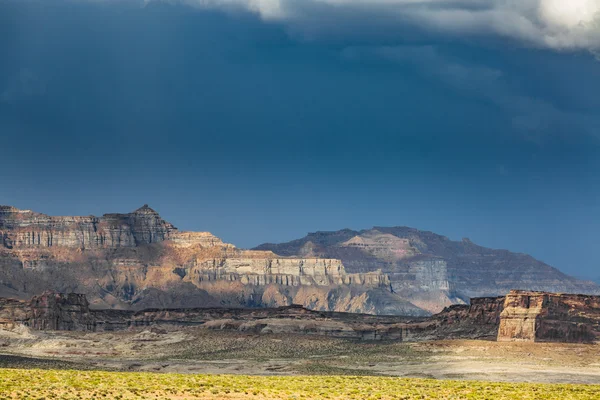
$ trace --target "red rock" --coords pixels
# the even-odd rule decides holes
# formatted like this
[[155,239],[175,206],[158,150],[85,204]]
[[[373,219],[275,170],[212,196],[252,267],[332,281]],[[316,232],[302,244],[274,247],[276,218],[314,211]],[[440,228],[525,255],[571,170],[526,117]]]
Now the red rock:
[[507,294],[499,328],[498,341],[505,341],[568,342],[593,342],[600,338],[600,296],[522,291],[514,290]]

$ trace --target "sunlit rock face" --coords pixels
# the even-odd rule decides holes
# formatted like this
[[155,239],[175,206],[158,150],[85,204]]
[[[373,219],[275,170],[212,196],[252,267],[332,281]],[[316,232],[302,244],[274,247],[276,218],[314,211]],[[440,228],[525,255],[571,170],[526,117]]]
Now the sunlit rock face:
[[225,306],[230,307],[271,307],[301,304],[311,309],[378,314],[419,315],[438,312],[452,304],[466,304],[471,297],[500,296],[513,289],[596,294],[600,293],[597,284],[576,280],[527,255],[480,247],[466,239],[456,242],[442,236],[409,228],[376,228],[366,231],[317,232],[299,240],[278,245],[263,245],[254,250],[241,250],[207,232],[181,232],[146,205],[131,213],[81,217],[56,217],[0,205],[0,295],[27,299],[48,289],[87,294],[92,306],[132,309],[147,307]]
[[466,303],[472,298],[503,295],[515,288],[527,290],[573,293],[600,294],[600,287],[593,282],[581,281],[566,275],[554,268],[527,255],[486,248],[475,244],[469,240],[453,241],[441,235],[406,227],[378,227],[368,230],[359,231],[347,230],[312,233],[301,239],[281,244],[263,244],[256,249],[269,250],[284,256],[329,257],[340,259],[349,273],[364,273],[379,270],[389,278],[392,291],[412,303],[431,312],[438,312],[448,305]]
[[21,210],[8,206],[0,206],[0,235],[2,239],[3,246],[10,249],[23,249],[60,247],[86,250],[87,249],[133,247],[144,244],[148,244],[165,241],[175,229],[172,225],[161,219],[157,212],[145,205],[130,214],[106,214],[101,217],[88,216],[84,217],[54,217],[26,210]]
[[206,306],[249,307],[271,307],[301,304],[312,309],[380,314],[425,315],[429,313],[394,293],[389,276],[378,269],[349,272],[338,258],[310,256],[284,257],[266,250],[240,250],[207,232],[182,232],[161,218],[156,211],[145,205],[129,214],[106,214],[101,217],[57,217],[0,205],[0,294],[23,299],[49,290],[86,293],[92,306],[134,309],[149,307],[202,307]]
[[[128,329],[133,326],[151,326],[164,324],[188,326],[193,325],[208,329],[250,332],[254,334],[275,333],[322,335],[367,340],[417,341],[443,339],[477,339],[507,341],[586,343],[598,342],[600,338],[600,296],[593,296],[522,291],[514,290],[505,296],[477,298],[470,299],[470,305],[453,305],[430,317],[369,316],[371,315],[315,311],[295,304],[286,307],[266,308],[260,311],[244,308],[149,308],[139,311],[90,308],[85,295],[72,293],[66,294],[48,291],[27,301],[0,297],[0,329],[18,331],[24,326],[37,330],[63,330],[96,331]],[[350,302],[360,302],[363,294],[346,299]]]
[[498,341],[571,342],[597,342],[600,338],[600,296],[594,296],[571,294],[562,294],[514,290],[507,295],[501,315],[498,336]]

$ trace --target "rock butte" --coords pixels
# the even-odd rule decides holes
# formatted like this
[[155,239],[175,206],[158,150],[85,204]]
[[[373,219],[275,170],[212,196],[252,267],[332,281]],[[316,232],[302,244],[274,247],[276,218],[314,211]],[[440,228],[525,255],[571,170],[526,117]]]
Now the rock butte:
[[504,341],[558,342],[594,343],[600,339],[600,296],[592,296],[520,291],[515,290],[503,297],[477,298],[471,299],[470,305],[454,305],[433,316],[417,318],[312,311],[297,305],[270,309],[230,309],[222,308],[150,309],[138,311],[96,309],[90,308],[85,295],[47,292],[28,301],[0,298],[0,329],[17,330],[21,325],[35,330],[108,331],[125,329],[135,326],[158,326],[163,324],[189,326],[199,326],[207,329],[230,330],[259,334],[282,333],[321,335],[366,340],[386,340],[413,341],[437,339],[482,339]]
[[577,280],[528,255],[482,247],[467,239],[455,241],[434,233],[407,227],[376,227],[371,229],[358,231],[347,229],[338,231],[309,233],[306,237],[285,243],[260,245],[256,249],[267,250],[286,256],[334,257],[341,260],[349,273],[357,273],[378,269],[388,276],[392,290],[419,307],[432,312],[439,312],[447,305],[467,302],[474,297],[502,296],[514,289],[564,293],[581,293],[600,296],[600,287],[593,282]]
[[83,293],[93,307],[133,310],[150,308],[213,307],[277,307],[299,304],[311,310],[364,313],[382,315],[427,316],[453,304],[467,303],[471,297],[500,296],[514,287],[531,290],[600,294],[600,287],[590,282],[578,281],[526,255],[482,248],[467,240],[454,242],[442,236],[409,228],[376,228],[366,231],[317,232],[297,241],[276,245],[263,245],[253,250],[238,249],[207,232],[181,232],[151,208],[145,205],[131,213],[76,217],[56,217],[8,206],[0,206],[0,296],[25,300],[46,290]]
[[65,292],[76,291],[87,295],[93,305],[121,309],[140,309],[148,307],[274,307],[301,304],[311,309],[381,314],[425,315],[429,314],[390,291],[389,277],[377,270],[360,273],[348,273],[340,260],[332,258],[304,257],[281,257],[270,251],[241,250],[206,232],[181,232],[160,217],[156,211],[146,205],[129,214],[107,214],[101,217],[54,217],[8,206],[0,206],[0,295],[24,299],[48,289]]

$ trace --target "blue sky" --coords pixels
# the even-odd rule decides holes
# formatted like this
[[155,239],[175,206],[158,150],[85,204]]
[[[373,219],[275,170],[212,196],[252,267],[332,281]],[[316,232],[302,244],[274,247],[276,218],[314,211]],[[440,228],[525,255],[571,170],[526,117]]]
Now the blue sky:
[[0,124],[1,178],[0,202],[56,215],[128,212],[147,202],[182,230],[208,230],[241,247],[296,239],[310,231],[407,225],[488,246],[526,252],[577,276],[600,276],[594,251],[600,238],[600,95],[600,5],[594,0],[455,1],[451,0],[306,0],[129,1],[125,0],[9,0],[0,2]]

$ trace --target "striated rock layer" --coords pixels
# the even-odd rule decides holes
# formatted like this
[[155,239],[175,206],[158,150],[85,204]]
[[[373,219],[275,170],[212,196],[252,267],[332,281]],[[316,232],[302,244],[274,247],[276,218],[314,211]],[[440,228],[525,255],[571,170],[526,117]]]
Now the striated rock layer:
[[497,333],[498,317],[502,303],[495,299],[474,299],[471,306],[454,306],[435,316],[415,318],[398,316],[381,316],[308,310],[298,305],[275,308],[252,309],[232,308],[196,308],[128,310],[91,309],[84,295],[46,292],[27,301],[0,299],[0,328],[14,329],[21,324],[35,330],[101,331],[123,330],[131,327],[168,325],[183,326],[197,326],[213,330],[232,330],[257,334],[280,333],[322,335],[365,340],[401,340],[407,341],[452,338],[494,339]]
[[146,205],[129,214],[106,214],[101,217],[55,217],[7,206],[0,206],[0,295],[26,299],[49,289],[64,292],[85,293],[93,306],[127,309],[139,309],[151,307],[275,307],[300,304],[315,310],[382,314],[427,315],[425,311],[392,292],[389,276],[379,270],[348,273],[342,262],[334,257],[301,256],[284,258],[270,251],[240,250],[207,232],[180,232],[171,224],[163,220],[156,211]]
[[9,206],[0,206],[0,235],[4,247],[11,249],[21,249],[63,247],[85,249],[135,247],[139,245],[160,242],[166,240],[175,229],[172,225],[162,220],[158,214],[146,205],[130,214],[106,214],[101,217],[54,217],[26,210],[22,210]]
[[438,312],[448,305],[467,302],[474,297],[500,296],[515,288],[526,290],[579,293],[594,295],[600,294],[600,287],[596,283],[578,280],[564,274],[552,267],[527,255],[486,248],[475,244],[469,240],[453,241],[441,235],[406,227],[377,227],[368,230],[356,231],[347,229],[333,232],[321,232],[311,233],[304,238],[281,244],[265,244],[258,246],[257,250],[268,250],[284,256],[323,257],[340,259],[349,273],[359,273],[380,270],[389,277],[392,291],[422,308],[432,312]]
[[498,341],[574,342],[594,342],[600,339],[600,296],[594,296],[523,291],[514,290],[507,295],[501,317],[498,336]]
[[47,292],[33,298],[29,302],[0,298],[0,328],[15,330],[20,324],[36,330],[106,331],[126,329],[137,326],[173,325],[182,326],[198,326],[215,330],[233,330],[258,334],[275,333],[313,334],[368,340],[390,340],[411,341],[441,339],[465,339],[545,341],[586,343],[599,341],[600,337],[600,296],[589,296],[518,291],[512,291],[505,297],[475,298],[470,300],[470,305],[455,305],[445,308],[441,313],[428,317],[376,316],[370,315],[315,311],[297,305],[275,308],[252,309],[230,308],[194,308],[129,310],[91,309],[84,295]]
[[530,290],[600,294],[599,285],[574,279],[549,266],[526,255],[484,248],[466,240],[455,242],[438,235],[409,228],[376,228],[364,231],[317,232],[299,240],[278,245],[264,245],[254,250],[240,250],[207,232],[181,232],[146,205],[131,213],[81,217],[55,217],[7,206],[0,206],[0,296],[27,299],[48,289],[86,294],[92,306],[126,309],[141,309],[151,307],[275,307],[300,304],[314,310],[399,315],[425,315],[438,312],[450,305],[467,303],[471,297],[500,296],[514,288]]

